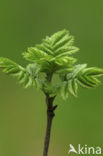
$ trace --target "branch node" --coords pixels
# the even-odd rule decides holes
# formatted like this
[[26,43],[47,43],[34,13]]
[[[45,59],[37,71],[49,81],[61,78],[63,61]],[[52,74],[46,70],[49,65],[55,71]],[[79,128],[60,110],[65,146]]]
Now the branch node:
[[52,110],[55,111],[58,106],[59,105],[54,105],[56,106],[53,106]]

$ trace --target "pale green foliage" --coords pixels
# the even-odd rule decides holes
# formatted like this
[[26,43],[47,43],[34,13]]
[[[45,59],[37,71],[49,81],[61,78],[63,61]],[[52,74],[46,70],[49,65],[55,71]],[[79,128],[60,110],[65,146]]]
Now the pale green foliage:
[[93,88],[100,84],[100,82],[97,78],[102,75],[103,75],[103,69],[97,68],[95,67],[87,68],[87,65],[85,64],[81,64],[74,66],[74,69],[72,71],[72,72],[65,74],[62,75],[63,84],[62,85],[61,90],[64,90],[62,91],[61,92],[63,98],[67,98],[69,94],[68,95],[69,91],[72,95],[77,96],[78,87],[79,85],[86,88]]
[[7,58],[2,58],[1,56],[0,61],[0,68],[3,68],[3,72],[10,75],[15,76],[16,76],[19,82],[19,83],[23,84],[25,88],[26,88],[33,85],[37,85],[38,77],[39,68],[38,68],[36,64],[30,64],[25,68],[23,68],[23,67],[19,65]]
[[[78,52],[79,48],[78,48],[73,45],[74,41],[74,37],[70,35],[68,31],[67,30],[63,30],[56,33],[50,37],[48,36],[44,39],[43,39],[42,43],[37,45],[34,47],[28,48],[27,52],[24,52],[23,55],[26,60],[32,62],[25,68],[24,68],[9,59],[0,57],[0,68],[3,68],[3,72],[10,75],[16,76],[19,82],[23,84],[25,88],[29,87],[30,86],[35,86],[40,89],[46,94],[48,94],[51,96],[55,96],[59,93],[64,99],[68,98],[69,94],[71,94],[75,96],[77,96],[78,88],[79,85],[83,87],[89,88],[93,88],[100,84],[100,82],[98,79],[98,77],[103,75],[103,69],[101,69],[94,67],[88,68],[86,64],[82,64],[76,65],[75,66],[76,60],[72,55],[77,52]],[[58,75],[60,80],[57,84],[53,84],[51,80],[54,74]]]
[[71,55],[79,50],[78,48],[73,46],[74,37],[70,35],[68,31],[66,30],[64,30],[57,33],[56,33],[50,37],[47,36],[43,41],[41,44],[37,45],[34,47],[28,48],[28,51],[24,53],[23,54],[24,58],[29,61],[32,62],[40,64],[43,72],[49,73],[54,72],[58,69],[65,66],[67,67],[73,65],[76,61],[76,59],[72,57],[71,56]]

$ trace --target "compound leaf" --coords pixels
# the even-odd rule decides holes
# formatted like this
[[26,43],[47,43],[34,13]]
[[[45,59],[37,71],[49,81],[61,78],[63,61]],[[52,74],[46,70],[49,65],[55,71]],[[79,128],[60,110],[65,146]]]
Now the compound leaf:
[[[11,60],[10,59],[1,57],[0,60],[0,68],[2,68],[4,73],[8,74],[9,75],[16,76],[20,84],[24,84],[22,85],[26,88],[33,85],[35,82],[35,80],[37,76],[37,71],[35,67],[36,66],[38,66],[33,64],[28,66],[26,67],[28,68],[24,68]],[[38,67],[37,69],[39,69]]]

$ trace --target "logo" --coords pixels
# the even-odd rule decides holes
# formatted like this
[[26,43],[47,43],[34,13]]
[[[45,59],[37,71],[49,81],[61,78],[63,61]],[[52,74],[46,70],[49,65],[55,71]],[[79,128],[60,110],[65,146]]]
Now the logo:
[[70,143],[69,148],[68,154],[72,153],[79,154],[86,154],[91,155],[89,154],[95,155],[93,154],[100,155],[102,154],[102,150],[101,147],[97,146],[99,147],[91,147],[93,146],[89,147],[88,145],[81,146],[79,143],[77,146],[77,148],[76,148],[71,144]]

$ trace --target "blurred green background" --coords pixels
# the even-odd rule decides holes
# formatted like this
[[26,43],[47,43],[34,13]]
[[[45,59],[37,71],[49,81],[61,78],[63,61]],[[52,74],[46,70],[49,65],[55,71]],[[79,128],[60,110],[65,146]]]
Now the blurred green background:
[[[47,0],[28,0],[30,1],[24,0],[0,0],[0,56],[4,57],[8,57],[21,64],[26,66],[26,62],[22,58],[21,53],[25,51],[27,47],[33,46],[37,43],[40,43],[42,38],[55,32],[65,28],[70,30],[71,34],[75,36],[75,45],[80,48],[80,52],[75,55],[79,58],[79,63],[88,63],[89,66],[94,66],[103,67],[103,1],[91,0],[60,0],[62,1],[56,0],[49,1]],[[46,108],[44,96],[42,93],[32,88],[25,90],[20,86],[15,83],[15,80],[8,76],[4,74],[0,71],[0,156],[41,156],[42,154],[45,131],[46,121]],[[55,103],[59,105],[58,109],[56,111],[56,116],[53,123],[52,132],[51,143],[50,145],[49,156],[68,156],[69,145],[71,142],[76,148],[77,144],[92,146],[102,146],[103,142],[103,85],[93,90],[80,89],[78,98],[70,97],[67,101],[63,101],[60,97],[57,97]]]

